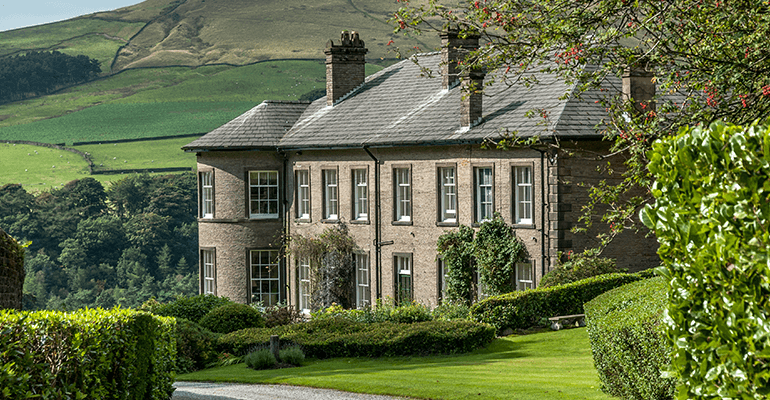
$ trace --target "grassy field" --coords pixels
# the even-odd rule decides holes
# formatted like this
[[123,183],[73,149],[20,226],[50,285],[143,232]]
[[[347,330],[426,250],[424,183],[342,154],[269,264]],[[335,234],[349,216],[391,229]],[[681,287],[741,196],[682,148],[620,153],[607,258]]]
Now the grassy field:
[[[38,146],[0,143],[0,186],[10,183],[21,183],[26,190],[35,192],[62,185],[73,180],[88,177],[88,163],[80,156],[71,152]],[[104,181],[116,179],[115,177],[101,176],[93,176],[97,180]]]
[[581,328],[496,339],[489,347],[466,355],[422,357],[402,357],[371,359],[365,358],[347,358],[310,361],[305,367],[257,371],[249,369],[244,364],[215,368],[177,376],[179,381],[201,381],[285,384],[337,389],[344,391],[435,399],[505,399],[528,400],[555,399],[585,399],[608,400],[613,398],[599,391],[600,383],[592,360],[590,347],[585,329]]
[[196,168],[196,158],[194,153],[186,153],[182,151],[181,147],[193,141],[194,137],[159,140],[109,144],[74,146],[73,148],[91,154],[95,170],[166,168],[172,167]]

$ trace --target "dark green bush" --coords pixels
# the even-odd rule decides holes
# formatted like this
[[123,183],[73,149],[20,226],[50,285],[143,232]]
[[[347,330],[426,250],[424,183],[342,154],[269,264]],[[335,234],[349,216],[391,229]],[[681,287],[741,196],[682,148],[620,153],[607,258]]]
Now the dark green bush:
[[595,365],[603,385],[603,390],[610,395],[630,400],[670,399],[674,397],[677,381],[673,378],[662,378],[660,374],[670,368],[673,349],[666,339],[662,318],[667,302],[667,285],[661,276],[628,284],[599,295],[593,300],[585,304],[589,336]]
[[412,323],[432,320],[432,315],[429,308],[421,304],[412,302],[414,303],[404,304],[398,307],[393,308],[390,313],[389,320],[396,323]]
[[462,320],[466,320],[470,318],[470,307],[463,303],[446,301],[433,309],[432,314],[433,319],[441,321]]
[[299,366],[303,364],[305,359],[305,355],[300,346],[293,345],[288,347],[284,349],[279,350],[279,355],[282,362],[288,364]]
[[37,398],[138,399],[167,400],[173,391],[175,350],[174,319],[155,316],[149,313],[124,310],[82,309],[71,313],[45,311],[25,312],[0,311],[0,397],[10,399]]
[[177,318],[176,331],[177,352],[176,373],[186,373],[206,368],[210,364],[217,361],[216,340],[219,335],[210,331],[191,321],[181,318]]
[[170,302],[165,304],[149,301],[143,304],[142,308],[157,315],[179,318],[183,318],[199,324],[201,319],[212,310],[220,306],[234,303],[226,297],[219,297],[211,295],[198,295],[188,297],[182,296]]
[[270,349],[264,348],[252,352],[248,354],[244,357],[244,361],[248,367],[256,370],[272,368],[278,363]]
[[612,289],[642,279],[636,275],[617,273],[598,276],[565,285],[514,292],[502,295],[490,297],[475,304],[471,307],[471,319],[492,325],[500,332],[509,329],[524,329],[537,326],[542,318],[583,313],[583,304],[591,300],[600,294]]
[[495,332],[491,326],[470,321],[430,321],[407,324],[387,322],[366,324],[342,318],[331,318],[322,320],[283,326],[272,329],[248,329],[230,333],[219,338],[220,350],[238,354],[242,354],[250,348],[267,345],[271,335],[278,335],[283,343],[300,344],[306,356],[316,358],[347,357],[371,357],[405,355],[447,354],[467,352],[490,343],[495,338]]
[[212,310],[201,319],[200,324],[203,327],[213,332],[225,334],[243,329],[264,327],[265,323],[264,319],[259,311],[249,305],[237,303],[233,303],[217,307]]
[[719,399],[767,399],[770,393],[770,264],[768,260],[770,213],[770,119],[747,126],[739,126],[718,122],[709,126],[683,127],[678,134],[655,142],[649,154],[649,171],[656,180],[652,188],[656,204],[647,206],[640,214],[641,220],[653,230],[660,244],[658,252],[664,265],[663,275],[670,286],[668,300],[667,336],[672,341],[674,350],[672,364],[683,382],[678,393],[678,398]]
[[604,274],[620,272],[616,265],[615,260],[598,256],[595,250],[587,250],[582,253],[568,255],[569,259],[551,271],[544,275],[538,287],[548,287],[566,284]]

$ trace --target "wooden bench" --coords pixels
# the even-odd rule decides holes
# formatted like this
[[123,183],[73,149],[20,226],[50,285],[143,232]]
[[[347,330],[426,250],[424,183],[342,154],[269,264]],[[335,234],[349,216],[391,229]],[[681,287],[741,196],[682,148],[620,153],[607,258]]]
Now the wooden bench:
[[583,327],[586,325],[585,320],[585,314],[577,314],[573,315],[558,316],[549,318],[551,324],[551,330],[559,330],[565,325],[573,325],[577,322],[578,326]]

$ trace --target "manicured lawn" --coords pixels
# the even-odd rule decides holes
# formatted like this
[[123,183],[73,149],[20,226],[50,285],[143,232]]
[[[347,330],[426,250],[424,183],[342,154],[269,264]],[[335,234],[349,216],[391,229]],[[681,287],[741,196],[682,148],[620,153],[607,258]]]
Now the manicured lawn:
[[603,399],[613,399],[599,390],[599,380],[594,368],[586,330],[581,328],[496,339],[489,347],[469,354],[453,356],[401,357],[373,359],[349,358],[310,361],[305,367],[260,371],[250,370],[243,364],[210,369],[177,376],[179,381],[204,381],[283,384],[339,389],[344,391],[435,399]]

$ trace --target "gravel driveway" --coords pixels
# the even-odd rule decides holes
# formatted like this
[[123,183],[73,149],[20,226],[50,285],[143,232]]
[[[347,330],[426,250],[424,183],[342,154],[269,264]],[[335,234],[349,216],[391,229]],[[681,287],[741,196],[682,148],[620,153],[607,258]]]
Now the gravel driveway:
[[273,399],[344,400],[398,400],[399,398],[386,396],[352,393],[334,390],[280,385],[258,385],[223,383],[183,382],[174,382],[175,389],[172,400],[262,400]]

